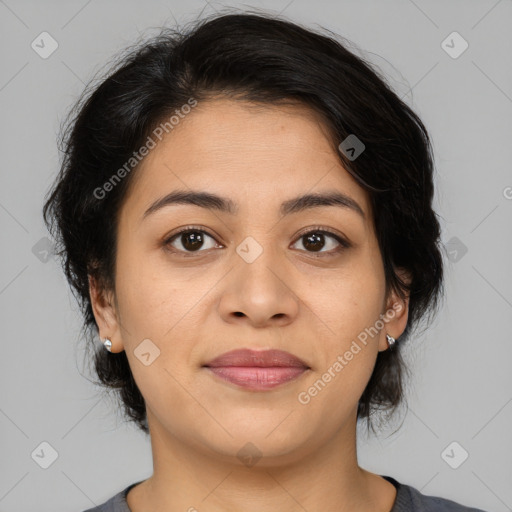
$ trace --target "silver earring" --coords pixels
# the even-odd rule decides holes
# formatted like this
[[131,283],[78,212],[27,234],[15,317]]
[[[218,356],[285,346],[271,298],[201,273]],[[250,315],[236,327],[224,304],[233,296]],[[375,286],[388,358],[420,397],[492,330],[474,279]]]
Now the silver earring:
[[394,345],[396,341],[395,338],[394,338],[388,334],[386,334],[386,336],[388,344],[388,348],[390,348]]
[[110,339],[106,338],[103,343],[106,349],[110,352],[111,352],[112,343]]

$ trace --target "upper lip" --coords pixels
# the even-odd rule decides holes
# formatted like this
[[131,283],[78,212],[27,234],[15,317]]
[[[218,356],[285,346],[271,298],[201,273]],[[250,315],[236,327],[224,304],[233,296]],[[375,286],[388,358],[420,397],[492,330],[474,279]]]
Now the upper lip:
[[261,351],[257,351],[249,349],[238,349],[223,354],[202,365],[208,367],[227,367],[231,366],[246,367],[298,367],[309,368],[309,366],[303,361],[289,352],[275,349]]

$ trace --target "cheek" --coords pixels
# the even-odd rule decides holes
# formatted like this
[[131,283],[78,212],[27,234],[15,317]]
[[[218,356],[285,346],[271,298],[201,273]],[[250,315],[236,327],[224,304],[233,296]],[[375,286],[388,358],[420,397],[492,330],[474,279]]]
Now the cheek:
[[173,289],[169,289],[164,279],[153,279],[141,268],[135,273],[130,273],[123,276],[121,271],[119,275],[117,290],[118,294],[118,303],[121,316],[124,320],[123,327],[130,337],[138,338],[155,337],[159,336],[165,324],[171,329],[175,309],[172,303],[177,292]]
[[355,265],[345,271],[335,280],[331,280],[323,287],[318,288],[311,298],[322,321],[317,323],[319,329],[314,334],[321,349],[316,352],[318,366],[304,389],[300,404],[308,403],[306,407],[313,416],[325,417],[326,411],[330,411],[330,416],[324,420],[331,425],[341,424],[357,404],[371,376],[378,352],[377,335],[382,301],[384,294],[384,288],[379,272],[372,272],[372,267],[365,265]]
[[325,282],[319,282],[309,295],[311,310],[322,320],[317,323],[319,330],[315,334],[322,349],[317,354],[319,364],[317,370],[321,381],[319,385],[330,389],[321,392],[324,400],[336,402],[340,396],[345,396],[352,405],[356,403],[370,378],[378,352],[378,339],[381,310],[385,292],[385,286],[382,268],[373,260],[374,254],[369,251],[366,254],[362,253]]
[[380,315],[385,293],[385,286],[382,268],[366,256],[362,254],[334,272],[330,272],[328,278],[320,278],[313,283],[309,283],[302,293],[307,297],[313,311],[331,330],[325,331],[341,340],[346,340],[359,334],[362,330],[375,324]]
[[[122,334],[124,346],[135,378],[141,390],[147,388],[161,390],[165,389],[174,396],[181,396],[179,388],[174,389],[175,381],[165,372],[165,368],[181,382],[188,382],[192,377],[191,369],[196,363],[196,353],[200,338],[200,326],[205,323],[205,315],[214,308],[211,292],[219,278],[214,272],[200,271],[196,269],[173,268],[164,255],[154,252],[142,254],[126,251],[119,260],[117,289],[119,310],[122,322]],[[155,352],[159,355],[147,369],[136,358],[142,347],[141,342],[148,339],[156,346]],[[151,353],[153,345],[146,342]]]
[[119,246],[117,263],[116,282],[117,297],[121,316],[125,319],[124,326],[131,336],[153,337],[157,338],[171,328],[174,324],[184,313],[183,309],[190,303],[195,295],[194,288],[183,283],[183,277],[166,262],[163,249],[155,249],[149,252],[141,243],[137,244],[129,240]]

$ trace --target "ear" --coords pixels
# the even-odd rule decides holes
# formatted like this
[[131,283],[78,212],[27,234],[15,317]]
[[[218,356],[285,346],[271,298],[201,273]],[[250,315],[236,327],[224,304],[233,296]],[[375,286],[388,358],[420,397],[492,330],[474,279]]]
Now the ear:
[[[392,291],[386,302],[385,310],[382,313],[382,319],[385,324],[379,336],[379,352],[389,349],[386,335],[387,334],[398,340],[404,331],[407,325],[409,306],[409,294],[403,299],[394,291]],[[411,279],[410,274],[402,268],[395,270],[401,279],[410,285]]]
[[120,327],[118,320],[113,293],[105,291],[94,277],[89,274],[89,293],[94,316],[98,327],[100,338],[102,341],[106,338],[110,339],[112,343],[111,352],[121,352],[123,349]]

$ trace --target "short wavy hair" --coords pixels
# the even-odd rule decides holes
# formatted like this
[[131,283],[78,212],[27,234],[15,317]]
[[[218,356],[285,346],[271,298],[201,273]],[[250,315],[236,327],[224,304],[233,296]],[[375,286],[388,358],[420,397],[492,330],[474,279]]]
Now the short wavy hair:
[[[443,264],[437,215],[432,209],[434,159],[429,135],[422,121],[396,94],[371,64],[348,49],[350,42],[339,36],[312,31],[280,17],[263,13],[246,12],[222,14],[194,21],[187,29],[161,28],[159,34],[129,47],[120,54],[98,86],[88,85],[67,116],[58,141],[63,156],[59,174],[45,199],[42,216],[54,240],[67,279],[84,315],[83,334],[89,347],[95,346],[93,361],[100,385],[106,391],[115,390],[126,417],[143,431],[149,433],[144,399],[132,375],[125,352],[110,353],[96,342],[98,333],[89,295],[89,274],[106,290],[115,291],[115,266],[118,213],[138,167],[111,190],[106,201],[93,194],[139,149],[158,125],[192,97],[199,102],[220,96],[271,105],[293,102],[314,110],[324,121],[333,147],[345,168],[369,194],[374,224],[384,266],[387,291],[394,290],[403,298],[409,297],[408,325],[393,349],[379,352],[371,377],[358,403],[357,418],[366,418],[369,427],[375,410],[391,413],[405,400],[404,378],[408,371],[401,353],[404,343],[424,320],[428,324],[438,308],[443,288]],[[356,159],[351,159],[337,148],[352,133],[365,144],[365,151]],[[396,271],[404,268],[411,278],[407,283]]]

